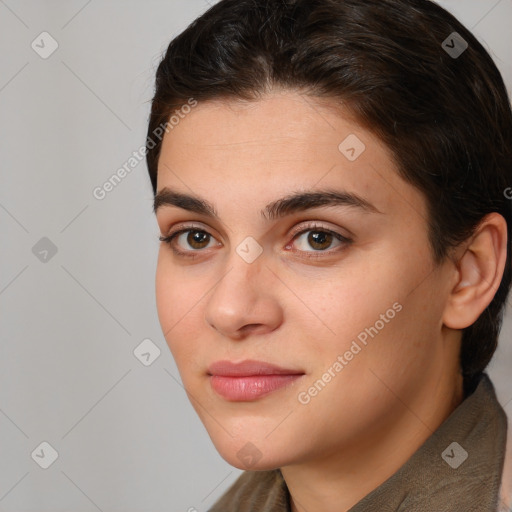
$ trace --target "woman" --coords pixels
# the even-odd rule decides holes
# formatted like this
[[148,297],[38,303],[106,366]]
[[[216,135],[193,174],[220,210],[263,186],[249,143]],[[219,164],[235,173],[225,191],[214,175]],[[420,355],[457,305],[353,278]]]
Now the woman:
[[471,33],[441,7],[426,0],[221,0],[173,40],[158,68],[147,141],[147,163],[155,197],[154,207],[162,239],[155,281],[159,319],[188,395],[220,455],[233,466],[246,470],[210,511],[492,511],[507,510],[508,478],[504,476],[507,419],[485,370],[495,350],[511,278],[512,203],[506,192],[512,184],[512,114],[504,83],[492,59]]

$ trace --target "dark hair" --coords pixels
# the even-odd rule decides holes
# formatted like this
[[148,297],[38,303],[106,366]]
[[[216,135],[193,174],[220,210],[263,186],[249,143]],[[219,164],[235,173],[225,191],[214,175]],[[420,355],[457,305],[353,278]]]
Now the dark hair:
[[[503,280],[491,303],[474,324],[464,329],[460,360],[465,382],[474,381],[484,370],[496,349],[511,279],[512,202],[505,192],[512,184],[512,112],[503,79],[488,53],[472,34],[446,10],[429,0],[221,0],[197,19],[170,43],[156,73],[156,85],[149,122],[146,158],[153,191],[156,195],[157,168],[162,139],[154,140],[154,133],[173,113],[192,98],[199,102],[210,100],[256,100],[274,87],[300,91],[313,97],[330,99],[343,104],[361,125],[375,133],[391,150],[400,176],[424,193],[428,206],[429,238],[434,261],[437,265],[450,255],[451,250],[472,235],[482,218],[490,212],[497,212],[505,218],[508,232],[507,259]],[[463,49],[452,32],[457,32],[469,46],[461,55],[450,53],[450,48]]]

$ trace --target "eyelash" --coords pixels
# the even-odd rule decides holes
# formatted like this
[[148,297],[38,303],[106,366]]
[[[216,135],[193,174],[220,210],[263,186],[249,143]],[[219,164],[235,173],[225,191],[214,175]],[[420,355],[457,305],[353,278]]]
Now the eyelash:
[[[193,259],[197,257],[202,250],[201,249],[193,251],[182,251],[176,248],[173,244],[174,239],[178,236],[186,232],[195,231],[206,234],[214,238],[212,235],[202,228],[198,226],[188,226],[185,228],[181,229],[169,234],[168,236],[159,236],[159,240],[169,245],[173,251],[178,256]],[[313,223],[310,225],[304,226],[305,229],[295,232],[290,243],[285,246],[287,247],[297,238],[301,235],[310,231],[330,234],[337,240],[346,245],[352,243],[352,240],[338,233],[319,225]],[[308,254],[304,257],[313,259],[325,257],[324,254],[331,254],[338,251],[340,247],[339,245],[337,249],[331,250],[305,251],[295,250],[292,252],[299,252]]]

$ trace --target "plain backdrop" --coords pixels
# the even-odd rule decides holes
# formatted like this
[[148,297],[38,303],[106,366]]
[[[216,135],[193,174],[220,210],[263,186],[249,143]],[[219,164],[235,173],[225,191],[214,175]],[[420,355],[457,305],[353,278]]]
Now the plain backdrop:
[[[92,194],[144,144],[156,65],[171,39],[209,6],[205,0],[132,1],[66,0],[29,1],[0,0],[0,146],[1,156],[0,209],[1,242],[0,293],[1,350],[0,359],[0,512],[119,512],[165,512],[206,511],[241,472],[220,458],[185,394],[178,373],[158,324],[154,294],[154,280],[159,232],[152,211],[152,193],[144,160],[132,166],[130,174],[100,201]],[[472,30],[494,57],[511,91],[512,80],[511,34],[512,0],[448,0],[440,2]],[[512,320],[509,306],[500,346],[489,370],[507,414],[512,415]],[[143,341],[150,347],[151,361],[147,366],[133,353]]]

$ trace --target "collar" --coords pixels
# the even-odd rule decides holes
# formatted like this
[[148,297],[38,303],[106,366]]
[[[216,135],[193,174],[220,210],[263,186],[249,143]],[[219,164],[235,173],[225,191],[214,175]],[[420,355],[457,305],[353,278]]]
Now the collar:
[[349,512],[403,512],[407,511],[422,512],[450,512],[456,510],[487,512],[495,512],[498,507],[498,498],[503,468],[507,430],[507,417],[497,399],[493,385],[486,374],[481,374],[474,392],[465,399],[398,471],[349,510]]

